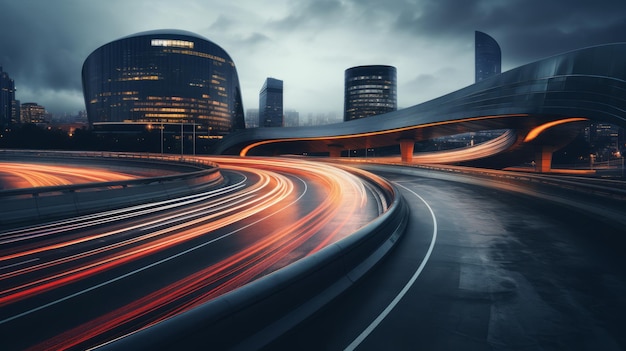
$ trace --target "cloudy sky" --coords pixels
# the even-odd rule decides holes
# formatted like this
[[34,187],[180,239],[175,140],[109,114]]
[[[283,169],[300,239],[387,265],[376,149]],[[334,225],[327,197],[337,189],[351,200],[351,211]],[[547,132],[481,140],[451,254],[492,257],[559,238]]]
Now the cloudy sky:
[[258,108],[258,94],[266,76],[284,80],[284,106],[300,112],[303,117],[311,113],[335,112],[341,117],[343,106],[343,78],[345,69],[358,65],[381,64],[396,66],[398,73],[398,105],[408,107],[472,84],[474,77],[474,30],[484,31],[496,39],[501,46],[503,71],[559,53],[592,45],[626,41],[626,0],[270,0],[105,0],[0,0],[0,64],[15,82],[20,102],[37,102],[53,113],[75,113],[84,108],[81,83],[81,67],[86,57],[98,47],[121,37],[143,31],[169,28],[186,30],[202,35],[225,49],[235,61],[241,83],[245,109]]

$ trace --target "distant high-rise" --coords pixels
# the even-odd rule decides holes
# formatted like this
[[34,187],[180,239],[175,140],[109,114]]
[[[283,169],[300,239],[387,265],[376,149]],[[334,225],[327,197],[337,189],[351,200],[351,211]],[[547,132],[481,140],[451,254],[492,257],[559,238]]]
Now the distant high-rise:
[[283,82],[284,81],[272,78],[267,78],[260,92],[259,99],[259,127],[283,127]]
[[39,124],[46,123],[46,117],[47,113],[45,107],[32,102],[30,103],[23,103],[21,106],[21,123],[28,123]]
[[369,66],[359,66],[350,68],[345,71],[344,115],[344,121],[357,119],[390,112],[397,110],[397,75],[396,68],[392,66],[380,65],[371,65]]
[[15,119],[16,115],[19,116],[19,110],[16,106],[14,81],[9,77],[8,73],[4,72],[0,65],[0,129],[4,129],[17,122]]
[[479,31],[475,31],[475,82],[479,82],[492,76],[501,73],[501,51],[499,45],[491,36]]

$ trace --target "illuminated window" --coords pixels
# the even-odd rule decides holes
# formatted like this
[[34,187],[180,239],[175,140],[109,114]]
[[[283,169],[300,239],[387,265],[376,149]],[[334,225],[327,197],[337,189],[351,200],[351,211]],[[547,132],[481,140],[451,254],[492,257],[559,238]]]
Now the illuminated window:
[[186,48],[193,49],[194,47],[194,43],[189,41],[178,40],[158,39],[152,39],[151,41],[151,45],[153,46],[166,47],[173,47]]

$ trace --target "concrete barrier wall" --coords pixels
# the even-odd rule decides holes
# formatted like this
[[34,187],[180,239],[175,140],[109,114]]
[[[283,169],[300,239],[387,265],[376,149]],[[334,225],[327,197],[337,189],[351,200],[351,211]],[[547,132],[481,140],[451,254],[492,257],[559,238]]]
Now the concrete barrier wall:
[[259,349],[287,331],[322,307],[351,286],[392,249],[404,231],[408,215],[408,208],[404,200],[391,185],[387,184],[382,188],[393,200],[388,210],[368,225],[342,240],[328,246],[316,253],[240,288],[221,296],[198,307],[104,346],[100,350],[202,349]]
[[[216,163],[196,164],[192,162],[176,165],[180,160],[176,158],[157,158],[153,160],[147,157],[131,157],[125,154],[123,162],[118,157],[108,159],[107,163],[132,162],[143,167],[166,167],[170,169],[178,169],[179,173],[156,177],[140,178],[120,181],[77,184],[71,185],[4,190],[0,191],[0,228],[4,228],[92,213],[154,201],[159,201],[187,195],[196,192],[224,185],[225,181]],[[49,153],[49,159],[44,155],[32,152],[11,153],[3,152],[1,156],[5,159],[15,157],[23,160],[36,156],[39,163],[44,159],[53,162],[75,163],[79,161],[88,160],[102,164],[103,160],[91,160],[92,153],[77,155],[73,153],[69,159],[64,159],[62,153]],[[185,170],[184,174],[179,172]]]

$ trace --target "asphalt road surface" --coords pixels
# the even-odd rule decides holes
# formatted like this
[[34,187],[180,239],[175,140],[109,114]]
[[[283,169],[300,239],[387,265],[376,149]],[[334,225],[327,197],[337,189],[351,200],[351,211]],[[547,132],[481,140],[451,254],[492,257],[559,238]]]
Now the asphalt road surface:
[[522,193],[512,191],[509,185],[492,189],[493,181],[466,181],[467,177],[416,170],[407,175],[389,170],[377,172],[396,184],[410,204],[411,214],[408,230],[392,253],[357,285],[290,333],[265,348],[269,350],[621,350],[626,348],[626,289],[625,228],[587,210],[577,210],[565,197],[560,205],[537,196],[539,190],[528,188]]
[[379,215],[384,206],[369,186],[353,175],[333,167],[299,160],[241,159],[219,159],[229,182],[227,186],[188,196],[28,227],[0,231],[0,350],[43,350],[86,349],[127,334],[187,310],[282,267],[352,233]]

